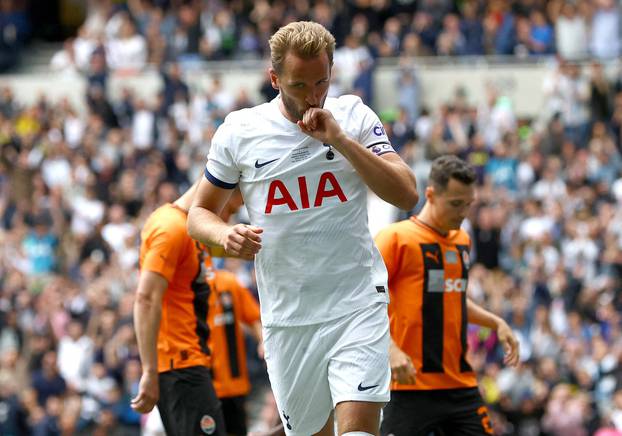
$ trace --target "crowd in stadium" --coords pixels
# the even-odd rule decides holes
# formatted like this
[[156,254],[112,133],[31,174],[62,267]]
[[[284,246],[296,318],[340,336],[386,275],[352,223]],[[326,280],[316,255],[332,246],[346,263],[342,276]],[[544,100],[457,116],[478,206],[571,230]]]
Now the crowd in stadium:
[[[405,52],[413,56],[512,55],[527,57],[558,53],[568,59],[584,59],[591,56],[601,59],[615,58],[620,52],[619,8],[615,0],[589,0],[573,1],[551,0],[490,1],[470,0],[459,2],[445,0],[403,1],[249,1],[241,0],[230,2],[206,1],[130,0],[126,2],[107,0],[90,0],[87,19],[74,37],[67,41],[64,51],[53,61],[57,68],[88,69],[90,56],[94,50],[106,50],[110,68],[122,70],[134,70],[165,61],[176,61],[190,65],[198,61],[211,60],[261,58],[266,55],[268,37],[281,25],[293,20],[310,19],[325,25],[335,36],[339,45],[347,46],[347,61],[396,56]],[[32,30],[21,1],[5,0],[0,11],[0,70],[17,63],[19,52],[28,41]]]
[[[140,229],[147,215],[158,205],[172,201],[202,173],[209,142],[217,126],[229,111],[259,103],[222,86],[217,75],[205,94],[193,94],[184,82],[183,71],[197,61],[264,57],[269,34],[282,23],[306,17],[324,24],[336,35],[340,48],[335,58],[340,91],[365,93],[377,56],[497,54],[533,55],[558,53],[563,59],[608,58],[619,56],[620,6],[612,0],[484,2],[419,1],[413,14],[411,2],[196,2],[130,1],[119,12],[110,1],[93,1],[87,20],[52,63],[53,68],[75,68],[88,74],[87,110],[83,112],[66,101],[52,102],[42,97],[31,106],[15,99],[9,86],[0,88],[0,400],[7,405],[0,433],[15,434],[27,426],[37,436],[82,430],[105,434],[115,427],[138,429],[141,419],[129,406],[141,373],[132,323]],[[622,141],[622,82],[606,77],[599,62],[581,66],[561,61],[541,86],[547,102],[540,118],[529,120],[518,119],[507,96],[491,86],[486,102],[469,102],[467,90],[457,89],[453,99],[440,107],[425,107],[415,98],[421,94],[414,70],[396,105],[397,116],[383,120],[394,146],[413,169],[422,188],[432,159],[446,153],[458,154],[474,166],[478,174],[478,199],[466,224],[472,238],[474,266],[469,277],[469,295],[476,301],[504,317],[520,336],[522,362],[517,369],[504,367],[496,339],[487,330],[473,327],[469,332],[470,358],[480,377],[483,396],[490,408],[496,434],[622,435]],[[163,86],[155,104],[141,100],[128,88],[119,100],[108,98],[107,79],[110,70],[139,69],[148,63],[162,66]],[[230,259],[225,263],[249,289],[256,289],[251,264]],[[252,371],[262,382],[262,362],[253,361]]]
[[589,56],[601,59],[615,58],[620,52],[619,6],[612,0],[572,1],[486,1],[470,0],[459,2],[445,0],[405,1],[314,1],[279,1],[189,2],[130,0],[123,9],[108,0],[94,1],[87,18],[75,38],[67,41],[65,52],[57,61],[59,69],[67,64],[80,70],[87,69],[91,53],[96,50],[105,50],[110,68],[122,70],[137,70],[150,63],[158,65],[164,61],[176,61],[189,66],[205,60],[247,59],[263,58],[268,52],[268,37],[283,24],[294,20],[309,19],[323,24],[336,38],[341,50],[335,64],[358,62],[363,69],[377,57],[392,57],[404,54],[412,56],[515,55],[522,58],[557,53],[567,59],[584,59]]

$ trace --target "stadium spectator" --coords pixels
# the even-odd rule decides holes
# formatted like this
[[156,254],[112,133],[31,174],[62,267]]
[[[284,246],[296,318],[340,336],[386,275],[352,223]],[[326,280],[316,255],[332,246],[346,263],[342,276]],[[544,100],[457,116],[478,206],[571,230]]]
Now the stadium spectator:
[[541,55],[552,53],[554,44],[554,35],[553,30],[542,11],[538,9],[533,9],[530,15],[530,29],[529,50],[531,54]]
[[186,102],[189,102],[189,89],[187,85],[183,80],[181,76],[181,71],[179,65],[175,63],[167,66],[168,70],[161,70],[161,74],[164,86],[163,89],[163,103],[159,110],[162,113],[166,114],[173,103],[179,98]]
[[468,55],[480,55],[484,54],[484,27],[483,20],[478,15],[478,10],[479,6],[477,0],[471,0],[464,2],[460,24],[460,29],[464,39],[464,49],[463,54]]
[[446,56],[450,55],[455,56],[464,54],[466,50],[466,41],[460,29],[460,22],[459,17],[453,14],[450,14],[443,17],[443,27],[436,40],[436,53],[440,56]]
[[148,57],[147,48],[147,44],[143,36],[139,34],[129,16],[123,14],[119,29],[114,36],[109,37],[106,47],[106,59],[111,69],[126,72],[140,71],[145,65]]
[[591,54],[598,59],[612,59],[618,57],[620,53],[620,5],[612,0],[595,0],[592,4],[592,20],[590,28],[591,32],[589,40]]
[[6,71],[18,63],[21,50],[30,35],[30,23],[24,7],[21,3],[15,0],[5,0],[0,3],[0,73]]
[[59,241],[58,236],[51,230],[51,217],[41,213],[32,219],[32,229],[25,237],[22,242],[22,247],[29,265],[28,273],[37,276],[49,274],[55,272],[57,265],[57,250]]
[[49,350],[43,355],[41,369],[33,373],[32,378],[32,385],[37,394],[37,401],[42,407],[47,401],[48,397],[53,396],[61,397],[66,392],[66,385],[65,381],[58,371],[57,362],[57,356],[55,350]]
[[561,58],[570,61],[584,59],[588,53],[588,45],[589,41],[588,34],[588,26],[586,18],[582,15],[575,2],[569,1],[564,1],[561,11],[555,22],[555,35],[557,51]]
[[358,36],[351,34],[346,37],[345,45],[335,50],[334,59],[334,71],[339,81],[340,89],[345,93],[351,93],[355,87],[355,83],[359,78],[363,74],[372,66],[373,61],[368,48],[362,44]]
[[85,391],[88,376],[90,372],[94,356],[93,344],[91,338],[85,335],[84,328],[81,320],[77,318],[72,318],[67,322],[66,333],[60,337],[58,347],[58,365],[60,373],[67,383],[69,389],[81,393]]

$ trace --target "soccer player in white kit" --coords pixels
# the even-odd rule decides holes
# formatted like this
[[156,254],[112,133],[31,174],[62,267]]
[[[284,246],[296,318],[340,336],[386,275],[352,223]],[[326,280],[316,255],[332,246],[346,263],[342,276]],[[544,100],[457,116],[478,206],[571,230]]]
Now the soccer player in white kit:
[[[335,40],[322,25],[311,22],[294,22],[283,27],[270,38],[271,66],[269,70],[272,86],[281,93],[273,101],[229,114],[213,138],[203,179],[196,194],[188,219],[188,229],[191,236],[202,243],[223,245],[228,254],[255,260],[264,335],[265,358],[272,387],[286,435],[333,435],[332,413],[334,409],[340,436],[378,435],[380,409],[389,399],[390,370],[388,361],[389,331],[387,312],[387,272],[367,227],[366,195],[368,186],[381,198],[405,210],[412,209],[418,200],[414,175],[393,149],[377,116],[355,96],[327,98]],[[248,210],[251,225],[228,225],[217,216],[238,183]]]

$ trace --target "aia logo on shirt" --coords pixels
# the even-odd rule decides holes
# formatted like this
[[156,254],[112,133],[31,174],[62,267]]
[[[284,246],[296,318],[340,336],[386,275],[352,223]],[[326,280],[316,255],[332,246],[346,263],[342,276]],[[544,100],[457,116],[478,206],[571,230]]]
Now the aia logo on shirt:
[[297,186],[288,186],[282,181],[278,179],[272,181],[269,186],[265,210],[265,214],[271,214],[273,207],[283,205],[288,207],[290,211],[296,211],[300,209],[305,209],[321,207],[325,199],[333,197],[337,197],[342,203],[348,201],[335,175],[331,172],[325,172],[320,176],[315,196],[312,204],[309,195],[309,187],[305,176],[301,176],[297,178]]

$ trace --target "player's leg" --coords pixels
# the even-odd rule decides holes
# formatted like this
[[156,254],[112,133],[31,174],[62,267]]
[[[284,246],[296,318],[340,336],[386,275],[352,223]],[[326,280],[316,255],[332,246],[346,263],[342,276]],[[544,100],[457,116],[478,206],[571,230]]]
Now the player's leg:
[[468,436],[485,436],[492,435],[493,433],[492,425],[489,418],[486,407],[482,405],[482,408],[459,417],[456,417],[440,426],[443,435]]
[[444,434],[460,436],[485,436],[493,434],[492,424],[489,417],[487,408],[485,405],[477,388],[470,388],[468,389],[459,389],[448,392],[447,403],[447,407],[448,417],[442,421],[441,429]]
[[350,432],[362,432],[377,435],[379,431],[380,410],[389,400],[390,371],[388,355],[390,337],[387,310],[387,304],[377,303],[326,325],[323,336],[328,337],[337,336],[334,346],[329,350],[329,382],[338,424],[339,435]]
[[179,401],[173,389],[176,378],[173,371],[159,373],[159,386],[160,396],[157,405],[162,423],[166,433],[169,436],[176,436],[176,431],[174,426],[173,403]]
[[308,436],[322,431],[332,410],[331,395],[328,383],[328,360],[325,340],[320,335],[320,325],[291,327],[264,327],[263,334],[265,359],[272,389],[284,430],[287,435]]
[[237,396],[235,397],[231,397],[221,398],[221,401],[227,434],[231,436],[245,436],[247,433],[247,423],[245,397],[243,396]]
[[336,408],[339,435],[343,435],[352,432],[363,432],[372,435],[378,435],[378,431],[380,424],[380,410],[385,403],[356,401],[346,401],[338,404]]
[[[208,369],[201,366],[196,366],[167,372],[171,387],[169,394],[167,413],[171,414],[165,419],[170,423],[169,428],[165,427],[168,435],[185,435],[206,434],[214,436],[226,436],[225,425],[220,403],[216,395]],[[161,414],[164,415],[161,409]]]
[[414,391],[393,391],[391,394],[391,400],[383,410],[383,416],[380,435],[385,436],[391,435],[398,436],[431,436],[429,435],[441,436],[433,432],[442,418],[442,411],[445,406],[438,401],[436,392]]
[[313,436],[334,436],[334,414],[331,410],[331,412],[324,426],[319,432],[314,434]]

